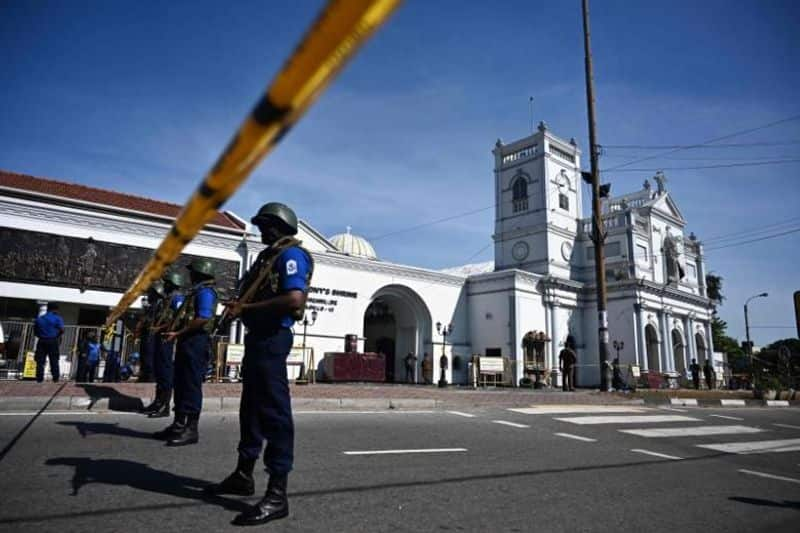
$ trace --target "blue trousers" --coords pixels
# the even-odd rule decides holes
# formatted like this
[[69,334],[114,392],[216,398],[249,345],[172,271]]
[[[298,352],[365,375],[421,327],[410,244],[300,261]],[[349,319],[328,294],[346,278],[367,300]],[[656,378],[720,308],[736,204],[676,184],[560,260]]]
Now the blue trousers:
[[60,377],[59,364],[59,338],[54,338],[50,339],[40,338],[37,343],[35,354],[36,368],[36,381],[41,383],[44,379],[44,372],[46,361],[49,360],[52,377],[54,382],[58,382]]
[[208,333],[202,332],[193,334],[177,341],[174,367],[174,403],[176,412],[188,415],[200,414],[202,407],[202,382],[208,364],[210,340]]
[[174,351],[174,342],[168,342],[164,341],[162,336],[158,335],[155,340],[154,369],[157,391],[161,391],[165,393],[172,393],[174,369],[173,361]]
[[239,454],[244,458],[254,460],[260,456],[265,441],[264,460],[267,470],[274,475],[284,475],[289,473],[293,466],[294,430],[287,373],[287,358],[292,346],[293,335],[290,329],[282,328],[270,335],[258,337],[251,335],[246,336],[242,372],[243,383],[240,410],[240,441],[238,447]]
[[153,372],[154,362],[157,340],[157,335],[148,333],[141,336],[140,341],[140,360],[139,382],[150,382],[153,378]]

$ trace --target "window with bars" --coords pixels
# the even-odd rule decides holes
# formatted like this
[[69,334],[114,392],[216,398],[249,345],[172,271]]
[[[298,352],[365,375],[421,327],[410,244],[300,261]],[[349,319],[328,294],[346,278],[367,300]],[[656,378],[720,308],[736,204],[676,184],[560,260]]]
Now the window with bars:
[[528,202],[527,181],[522,175],[514,181],[512,188],[513,212],[518,212],[528,210]]

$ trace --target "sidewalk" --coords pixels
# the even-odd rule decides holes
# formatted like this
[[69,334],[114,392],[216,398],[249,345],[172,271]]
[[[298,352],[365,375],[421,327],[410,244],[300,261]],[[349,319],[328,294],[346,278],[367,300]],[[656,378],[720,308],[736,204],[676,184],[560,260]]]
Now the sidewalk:
[[[720,399],[745,400],[745,406],[764,406],[765,402],[753,399],[750,391],[641,391],[632,394],[606,393],[588,389],[571,392],[509,388],[474,389],[463,387],[450,387],[443,389],[429,385],[381,384],[319,384],[290,386],[295,409],[449,409],[485,407],[525,407],[544,404],[643,405],[674,405],[675,398],[698,399],[697,405],[721,407]],[[38,383],[27,381],[0,381],[0,412],[39,410],[47,404],[48,410],[107,410],[136,411],[151,400],[154,392],[154,383],[98,383],[92,384],[58,383]],[[204,411],[238,411],[241,384],[224,383],[204,384]],[[800,401],[793,401],[786,405],[800,406]]]

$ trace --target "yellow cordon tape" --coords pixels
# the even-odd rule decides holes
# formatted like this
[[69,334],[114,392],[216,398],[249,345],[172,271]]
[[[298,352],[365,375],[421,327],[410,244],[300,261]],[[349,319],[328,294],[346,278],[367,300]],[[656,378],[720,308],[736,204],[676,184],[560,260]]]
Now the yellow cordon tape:
[[357,50],[398,7],[400,0],[331,0],[285,64],[267,91],[241,126],[225,150],[179,214],[172,227],[150,259],[107,318],[106,325],[110,325],[179,257],[180,253],[245,180],[260,160],[274,148],[288,131],[300,118]]

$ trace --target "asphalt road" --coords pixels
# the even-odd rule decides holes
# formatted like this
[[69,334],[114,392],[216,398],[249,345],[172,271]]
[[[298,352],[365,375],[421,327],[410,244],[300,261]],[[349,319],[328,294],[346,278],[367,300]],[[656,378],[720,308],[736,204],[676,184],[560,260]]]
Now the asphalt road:
[[[628,412],[595,412],[605,408],[565,406],[562,414],[549,405],[533,413],[496,409],[462,411],[297,412],[296,468],[290,479],[291,517],[264,527],[277,531],[368,532],[395,531],[792,531],[800,518],[800,412],[795,409],[644,409]],[[238,529],[229,524],[235,514],[259,498],[203,498],[201,486],[223,478],[234,466],[239,420],[230,414],[209,414],[201,420],[201,444],[173,450],[148,437],[166,423],[123,413],[100,414],[71,412],[40,415],[9,449],[8,445],[32,419],[32,414],[0,414],[0,444],[7,452],[0,460],[0,531],[214,531]],[[258,472],[257,493],[264,491],[266,476]],[[741,454],[745,442],[758,449],[759,453]]]

